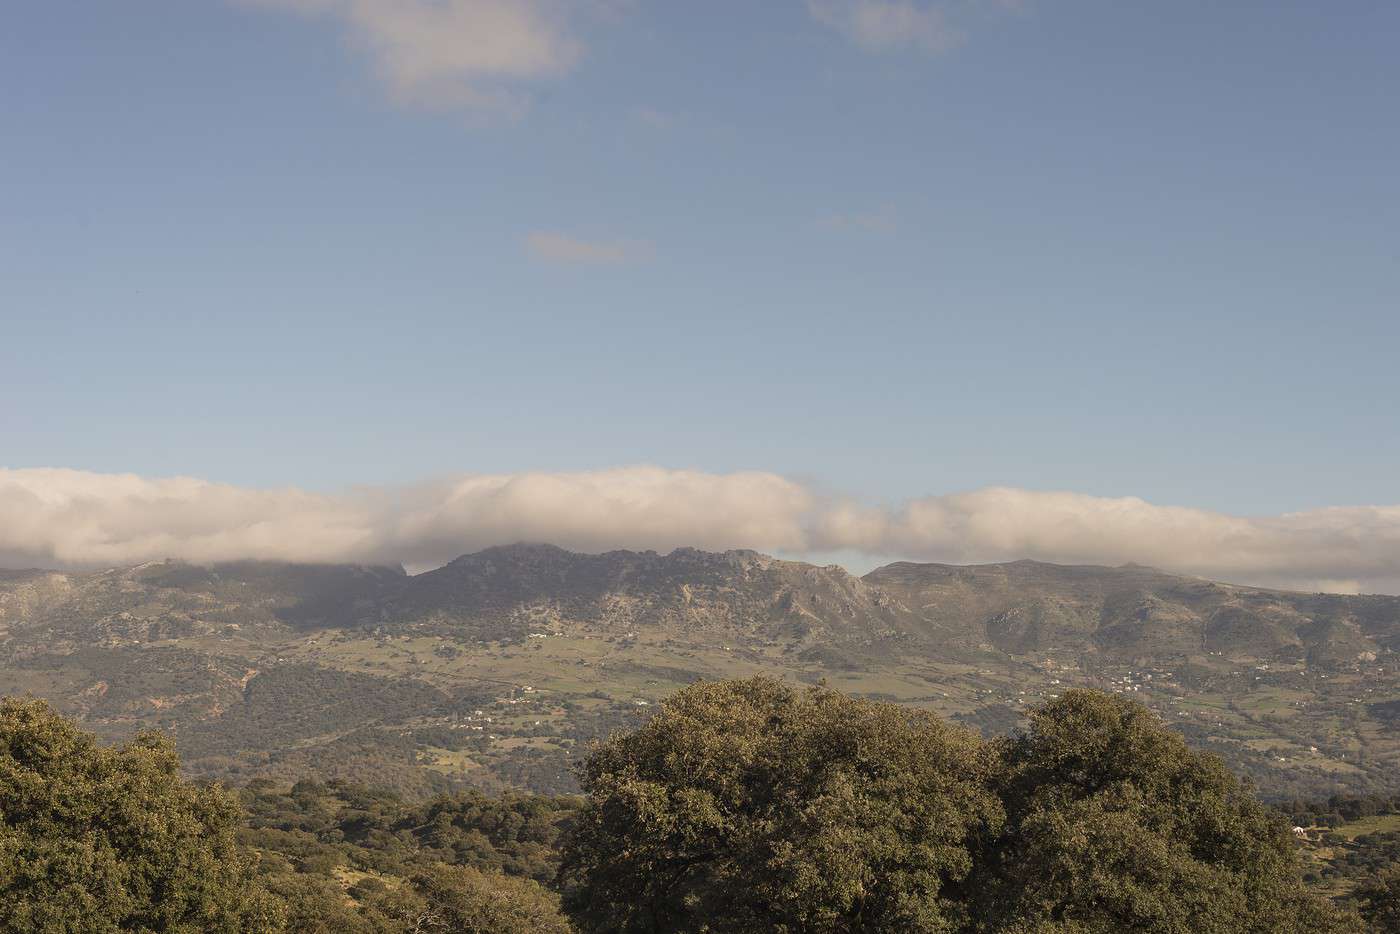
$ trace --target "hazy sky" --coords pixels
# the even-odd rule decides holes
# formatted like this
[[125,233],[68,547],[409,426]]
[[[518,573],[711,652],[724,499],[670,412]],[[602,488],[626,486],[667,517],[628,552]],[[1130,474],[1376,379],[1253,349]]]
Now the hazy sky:
[[[0,468],[68,468],[340,495],[355,485],[402,491],[435,477],[598,471],[647,463],[722,478],[741,470],[780,475],[811,496],[886,508],[993,487],[1119,497],[1272,521],[1295,511],[1400,503],[1400,119],[1400,5],[1387,2],[1098,2],[1067,0],[705,0],[19,0],[7,6],[0,51]],[[720,542],[811,550],[815,542],[738,532]],[[1380,548],[1374,529],[1343,525],[1339,533],[1363,552]],[[1400,580],[1398,545],[1368,576]],[[837,550],[868,547],[864,532],[819,541]]]

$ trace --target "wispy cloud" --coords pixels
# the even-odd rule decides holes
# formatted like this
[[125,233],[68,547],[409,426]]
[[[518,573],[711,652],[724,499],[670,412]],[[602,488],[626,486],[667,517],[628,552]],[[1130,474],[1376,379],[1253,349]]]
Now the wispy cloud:
[[887,510],[825,496],[788,478],[765,472],[716,473],[638,466],[585,472],[472,475],[415,486],[329,495],[292,489],[256,490],[188,478],[150,478],[59,469],[0,470],[0,566],[109,566],[170,557],[199,561],[257,558],[302,561],[400,561],[415,567],[439,565],[466,551],[517,541],[547,541],[578,550],[748,547],[794,554],[848,551],[879,558],[965,563],[1031,558],[1066,563],[1118,564],[1134,562],[1226,581],[1341,591],[1395,592],[1400,585],[1400,506],[1335,507],[1268,517],[1240,517],[1207,510],[1153,504],[1138,498],[996,488],[916,499]]
[[353,44],[369,54],[376,72],[395,101],[418,106],[502,109],[517,108],[522,102],[521,82],[557,75],[569,70],[579,60],[583,47],[571,29],[569,0],[234,0],[245,5],[322,17],[339,23]]
[[627,241],[604,241],[583,239],[559,232],[539,231],[530,234],[526,239],[526,248],[537,259],[553,263],[583,265],[597,265],[620,264],[644,258],[649,254],[650,248],[647,244]]
[[916,49],[931,52],[943,52],[960,44],[965,38],[964,33],[953,24],[943,6],[911,0],[807,0],[808,11],[818,22],[843,34],[862,48],[876,52],[906,49]]

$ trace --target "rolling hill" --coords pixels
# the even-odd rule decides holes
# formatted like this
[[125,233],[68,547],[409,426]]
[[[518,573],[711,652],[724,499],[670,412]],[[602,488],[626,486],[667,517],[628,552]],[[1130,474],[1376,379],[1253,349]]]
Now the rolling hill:
[[692,679],[769,672],[926,707],[990,733],[1015,728],[1026,705],[1075,683],[1131,693],[1276,796],[1400,789],[1399,598],[1289,593],[1185,578],[1142,567],[1067,567],[1027,561],[980,566],[896,563],[857,578],[838,567],[784,561],[750,551],[576,554],[546,545],[514,545],[466,555],[437,570],[410,576],[399,567],[317,566],[246,562],[200,566],[171,561],[88,573],[0,571],[0,692],[43,695],[108,737],[154,726],[174,731],[192,773],[225,778],[325,776],[393,786],[414,794],[460,785],[557,791],[573,788],[569,764],[582,744],[645,716],[650,705]]

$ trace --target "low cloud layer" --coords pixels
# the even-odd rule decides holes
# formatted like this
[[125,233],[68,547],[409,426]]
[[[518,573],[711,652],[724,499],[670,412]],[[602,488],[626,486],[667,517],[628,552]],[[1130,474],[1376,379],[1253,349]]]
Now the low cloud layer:
[[625,548],[667,550],[684,545],[720,550],[739,546],[801,551],[808,539],[804,523],[815,507],[812,495],[801,486],[773,474],[743,472],[722,475],[642,466],[590,472],[466,476],[399,489],[361,490],[334,496],[289,489],[257,490],[187,478],[148,478],[58,469],[0,470],[0,566],[94,567],[129,564],[169,557],[205,562],[252,558],[312,562],[401,562],[413,567],[437,566],[465,552],[516,541],[543,541],[586,552]]
[[244,5],[286,11],[337,21],[353,44],[370,56],[377,74],[395,100],[415,106],[513,109],[521,104],[520,82],[557,75],[569,70],[578,60],[583,48],[571,29],[569,0],[236,0]]
[[414,569],[437,566],[465,552],[514,541],[545,541],[576,550],[745,547],[797,556],[835,551],[859,552],[873,559],[974,563],[1030,558],[1065,563],[1119,564],[1132,562],[1233,582],[1340,591],[1393,592],[1400,588],[1400,506],[1339,507],[1268,517],[1239,517],[1198,509],[1155,505],[1142,500],[999,487],[914,500],[888,510],[823,496],[784,477],[765,472],[713,473],[640,466],[588,472],[472,475],[409,487],[325,495],[293,489],[256,490],[186,478],[148,478],[58,469],[0,470],[0,566],[103,567],[174,557],[199,563],[250,558],[318,562],[402,562]]
[[848,504],[824,510],[814,523],[811,542],[878,555],[965,564],[1027,558],[1059,563],[1108,564],[1139,563],[1173,571],[1228,581],[1341,592],[1396,591],[1400,586],[1400,506],[1338,507],[1266,517],[1240,517],[1201,509],[1156,505],[1135,497],[1107,498],[1069,492],[1049,492],[1000,487],[914,500],[893,511],[871,510]]

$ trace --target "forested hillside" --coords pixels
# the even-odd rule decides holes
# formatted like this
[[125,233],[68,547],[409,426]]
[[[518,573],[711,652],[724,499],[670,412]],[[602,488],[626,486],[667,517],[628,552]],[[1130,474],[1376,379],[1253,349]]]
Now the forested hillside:
[[1011,741],[990,742],[924,711],[761,678],[697,684],[667,699],[647,724],[596,747],[581,764],[582,798],[456,793],[414,803],[390,791],[336,782],[251,782],[235,793],[182,780],[167,740],[149,733],[121,746],[103,746],[37,701],[0,702],[0,927],[13,932],[122,930],[398,934],[432,931],[484,934],[643,932],[842,932],[894,930],[946,934],[1230,932],[1234,934],[1380,934],[1391,931],[1400,903],[1400,873],[1378,863],[1338,880],[1318,877],[1319,854],[1289,822],[1306,819],[1345,834],[1347,824],[1389,814],[1390,800],[1344,799],[1270,809],[1209,754],[1195,753],[1138,702],[1098,692],[1074,691],[1029,710],[1028,727]]

